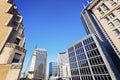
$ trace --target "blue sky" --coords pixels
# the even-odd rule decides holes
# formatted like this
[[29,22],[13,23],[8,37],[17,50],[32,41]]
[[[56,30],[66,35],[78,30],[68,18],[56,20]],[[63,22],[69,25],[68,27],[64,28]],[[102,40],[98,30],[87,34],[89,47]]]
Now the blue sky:
[[39,48],[44,48],[47,50],[48,54],[48,63],[52,61],[56,61],[57,59],[57,55],[59,52],[63,52],[66,51],[67,47],[87,35],[85,31],[82,23],[80,18],[80,14],[83,9],[83,7],[82,3],[87,4],[87,0],[15,0],[15,2],[17,6],[19,11],[23,17],[23,23],[25,27],[26,44],[25,47],[27,50],[23,71],[27,71],[25,70],[29,67],[27,66],[30,62],[30,59],[36,44]]

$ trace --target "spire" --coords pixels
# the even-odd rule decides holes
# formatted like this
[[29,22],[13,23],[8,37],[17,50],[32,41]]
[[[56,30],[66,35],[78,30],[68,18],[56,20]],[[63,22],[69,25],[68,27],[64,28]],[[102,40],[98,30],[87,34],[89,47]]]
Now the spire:
[[35,49],[37,49],[37,43],[35,46]]

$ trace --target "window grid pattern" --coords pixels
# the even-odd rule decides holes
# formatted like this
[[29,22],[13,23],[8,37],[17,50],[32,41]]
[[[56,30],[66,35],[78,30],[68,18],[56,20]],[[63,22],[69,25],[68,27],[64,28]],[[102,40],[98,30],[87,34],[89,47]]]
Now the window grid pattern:
[[[72,49],[74,50],[72,50],[70,51],[72,52],[68,51],[69,56],[70,66],[72,78],[72,80],[80,80],[80,76],[82,80],[93,80],[93,76],[90,74],[93,73],[95,80],[112,80],[110,76],[107,68],[106,65],[105,65],[103,60],[98,49],[94,40],[93,37],[90,37],[86,39],[73,46],[74,48],[72,48],[72,47],[67,50]],[[71,55],[74,51],[74,55],[72,57]],[[88,63],[89,60],[90,66]],[[90,71],[90,67],[91,65],[91,69]],[[86,52],[84,51],[85,49],[86,51]],[[73,49],[75,48],[75,50]],[[75,55],[76,53],[76,57]],[[77,64],[78,62],[78,66]],[[92,73],[91,71],[92,69]]]
[[101,8],[105,11],[109,11],[110,9],[103,3],[101,6]]
[[97,9],[100,14],[102,15],[111,10],[106,6],[107,5],[103,3],[103,4],[100,5],[98,9]]
[[109,3],[113,6],[117,5],[117,3],[113,0],[109,0]]

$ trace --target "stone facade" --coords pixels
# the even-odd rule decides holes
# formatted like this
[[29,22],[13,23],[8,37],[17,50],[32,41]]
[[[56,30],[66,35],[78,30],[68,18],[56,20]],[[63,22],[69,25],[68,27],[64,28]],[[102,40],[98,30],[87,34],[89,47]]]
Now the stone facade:
[[120,39],[120,0],[93,0],[87,7],[86,9],[90,11],[95,18],[97,22],[98,20],[101,29],[102,29],[104,34],[107,38],[112,46],[116,52],[116,53],[120,59],[120,43],[119,45]]
[[22,17],[18,11],[16,6],[13,1],[14,0],[1,0],[0,3],[0,15],[1,13],[0,18],[0,75],[3,75],[0,78],[0,80],[17,80],[19,78],[23,63],[26,51],[24,47],[25,42],[24,31],[24,27],[22,23],[23,18]]

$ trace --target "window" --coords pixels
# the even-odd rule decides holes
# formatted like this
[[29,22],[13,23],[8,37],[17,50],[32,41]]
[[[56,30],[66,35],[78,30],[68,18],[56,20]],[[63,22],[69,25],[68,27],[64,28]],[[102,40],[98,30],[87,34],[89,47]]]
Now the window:
[[70,52],[74,51],[74,48],[72,47],[71,46],[68,50],[68,52]]
[[120,33],[120,31],[118,29],[114,29],[116,30],[113,30],[116,35],[119,35]]
[[20,21],[20,17],[18,16],[16,16],[15,19],[16,22],[19,22]]
[[111,19],[115,17],[116,16],[112,13],[109,15]]
[[108,24],[110,28],[114,27],[115,25],[111,22]]
[[109,8],[103,3],[101,6],[105,11],[109,11]]
[[18,63],[20,59],[21,55],[22,54],[15,53],[14,57],[12,61],[12,63]]
[[117,10],[120,14],[120,6]]
[[117,19],[113,21],[116,23],[114,24],[119,25],[120,24],[120,20],[118,19]]
[[109,3],[114,6],[114,5],[118,4],[113,0],[109,0]]
[[100,14],[104,14],[104,13],[101,9],[101,8],[96,9],[98,10]]
[[105,17],[105,22],[107,22],[111,20],[107,17]]
[[17,22],[13,21],[12,24],[13,25],[17,25]]
[[77,49],[81,47],[82,47],[82,43],[81,42],[79,43],[76,45],[75,44],[75,49]]
[[17,37],[14,43],[18,45],[19,45],[20,41],[19,37],[18,39]]

